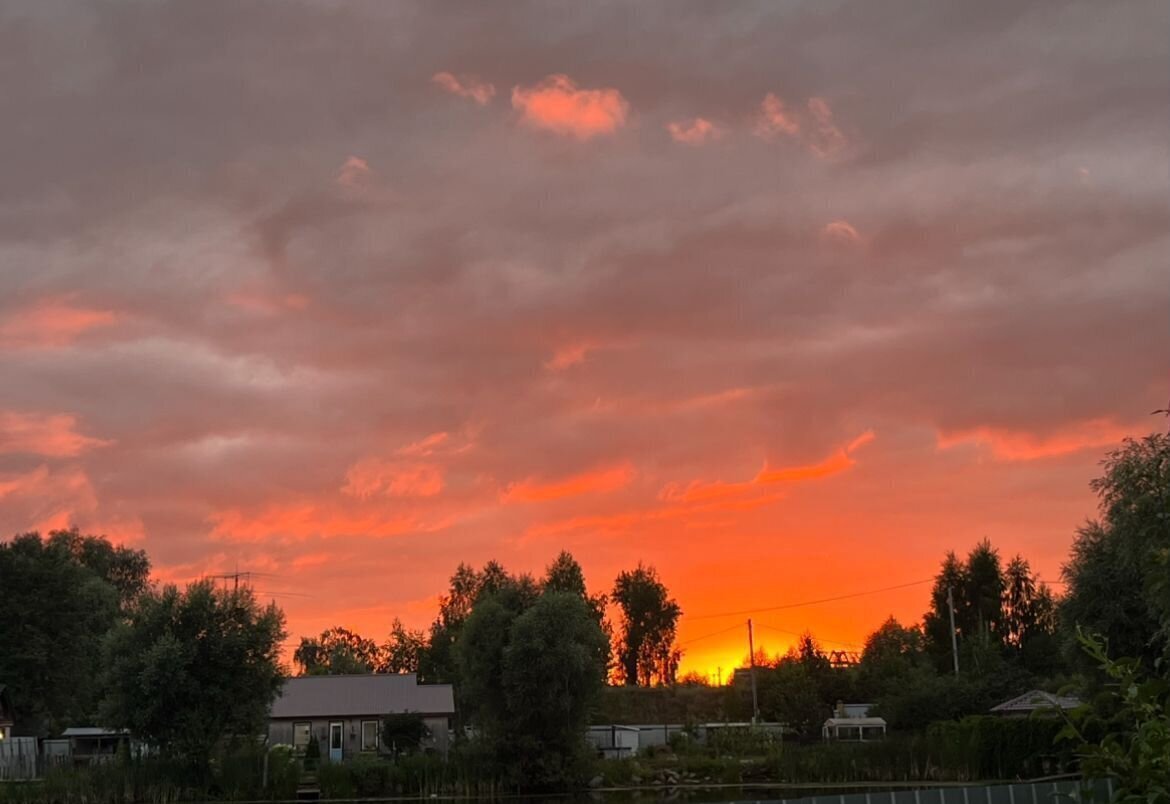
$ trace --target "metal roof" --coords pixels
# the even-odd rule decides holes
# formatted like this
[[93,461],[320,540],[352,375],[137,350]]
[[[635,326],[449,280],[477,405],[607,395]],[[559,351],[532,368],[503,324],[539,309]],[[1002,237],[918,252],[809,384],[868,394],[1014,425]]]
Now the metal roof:
[[90,737],[123,736],[128,735],[130,731],[123,729],[122,730],[103,727],[68,727],[62,733],[62,737]]
[[1045,709],[1054,709],[1069,710],[1080,706],[1082,702],[1078,698],[1071,696],[1060,696],[1040,690],[1032,690],[1024,694],[993,707],[990,711],[998,713],[1029,713],[1036,710]]
[[824,726],[827,727],[839,726],[852,727],[883,727],[888,724],[883,718],[877,717],[854,717],[838,718],[834,717],[826,720]]
[[374,674],[370,675],[340,675],[306,676],[287,679],[271,710],[271,718],[313,718],[371,716],[410,712],[433,715],[449,715],[455,712],[452,687],[448,684],[419,685],[415,674]]

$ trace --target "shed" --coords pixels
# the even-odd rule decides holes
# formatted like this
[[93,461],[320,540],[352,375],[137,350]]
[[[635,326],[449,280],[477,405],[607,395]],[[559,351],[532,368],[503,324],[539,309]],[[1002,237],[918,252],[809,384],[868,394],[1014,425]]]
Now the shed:
[[827,741],[856,741],[863,742],[885,739],[887,724],[883,718],[877,717],[833,717],[825,721],[822,731],[823,739]]
[[381,738],[383,719],[392,714],[415,714],[421,718],[430,735],[423,743],[424,748],[446,753],[450,742],[451,719],[455,711],[453,690],[450,684],[419,684],[415,674],[367,674],[351,675],[304,676],[287,679],[271,708],[268,731],[269,744],[289,744],[302,754],[315,736],[323,759],[338,761],[363,754],[374,755],[388,751]]

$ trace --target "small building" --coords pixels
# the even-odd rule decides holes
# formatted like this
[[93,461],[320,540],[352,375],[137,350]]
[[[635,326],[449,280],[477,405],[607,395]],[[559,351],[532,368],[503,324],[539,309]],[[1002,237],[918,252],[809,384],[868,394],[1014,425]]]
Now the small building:
[[1028,717],[1037,712],[1047,712],[1055,715],[1059,711],[1068,711],[1081,706],[1082,702],[1074,696],[1060,696],[1040,690],[1032,690],[998,705],[990,710],[991,714],[1004,717]]
[[[130,752],[131,748],[131,737],[129,731],[100,727],[69,727],[61,733],[61,739],[53,742],[66,745],[65,753],[68,762],[75,765],[97,764],[114,760],[120,751]],[[45,751],[47,757],[50,749],[46,746]]]
[[612,724],[590,726],[587,735],[588,742],[595,747],[600,755],[608,759],[633,757],[638,753],[640,741],[640,731],[637,727]]
[[421,747],[446,754],[450,743],[451,720],[455,712],[453,689],[449,684],[419,684],[415,674],[367,674],[363,675],[332,675],[296,677],[287,679],[271,708],[268,730],[268,744],[290,744],[298,754],[303,754],[313,737],[317,740],[322,760],[335,762],[358,756],[390,753],[382,740],[382,721],[391,714],[411,714],[419,716],[429,732]]
[[886,737],[887,722],[881,717],[833,717],[825,721],[822,731],[823,739],[827,741],[843,741],[862,742],[882,740]]

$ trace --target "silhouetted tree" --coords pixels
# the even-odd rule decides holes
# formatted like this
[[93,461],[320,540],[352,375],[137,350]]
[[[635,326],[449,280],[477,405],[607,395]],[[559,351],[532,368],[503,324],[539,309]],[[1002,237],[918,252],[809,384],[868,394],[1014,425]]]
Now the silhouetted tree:
[[423,631],[406,629],[399,618],[394,618],[389,635],[379,652],[378,661],[375,671],[381,673],[418,673],[420,658],[426,648],[426,638]]
[[667,588],[660,580],[654,568],[639,564],[635,570],[623,572],[616,579],[611,598],[621,612],[621,618],[617,652],[618,660],[617,669],[620,681],[628,685],[671,684],[675,679],[682,652],[675,646],[677,621],[681,614],[681,608],[669,595]]
[[302,637],[293,657],[301,675],[332,675],[373,673],[382,662],[379,646],[373,641],[343,627],[337,626],[323,631],[318,638]]

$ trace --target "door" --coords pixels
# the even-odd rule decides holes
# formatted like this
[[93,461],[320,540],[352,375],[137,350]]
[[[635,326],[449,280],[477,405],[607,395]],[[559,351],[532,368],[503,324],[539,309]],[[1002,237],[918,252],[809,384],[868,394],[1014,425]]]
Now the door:
[[344,724],[341,722],[331,722],[329,725],[329,760],[332,762],[341,762],[343,753],[343,728]]

